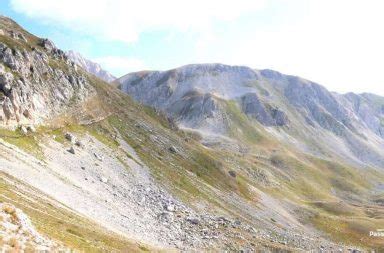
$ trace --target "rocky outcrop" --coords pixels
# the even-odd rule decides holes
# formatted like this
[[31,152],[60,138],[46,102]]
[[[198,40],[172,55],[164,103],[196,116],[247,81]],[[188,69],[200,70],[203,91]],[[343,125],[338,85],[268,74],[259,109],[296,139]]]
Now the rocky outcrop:
[[285,113],[279,109],[267,103],[261,102],[256,93],[249,93],[241,97],[241,106],[244,113],[249,116],[256,119],[262,124],[266,126],[282,126],[287,125],[289,121]]
[[[16,31],[21,36],[9,37],[3,41],[0,37],[0,125],[14,125],[24,123],[38,123],[45,119],[58,114],[68,108],[83,100],[94,92],[86,77],[82,72],[77,70],[76,65],[67,57],[63,51],[58,49],[50,40],[34,38],[38,41],[36,45],[27,44],[19,42],[23,31]],[[13,38],[16,42],[12,43]],[[18,29],[16,26],[12,29]]]
[[66,53],[69,59],[70,59],[74,62],[79,66],[88,72],[107,82],[111,82],[115,80],[116,78],[111,74],[107,71],[102,68],[99,64],[85,58],[79,53],[71,50]]
[[197,65],[189,65],[176,69],[162,72],[158,71],[145,71],[129,74],[119,79],[120,86],[122,90],[131,95],[137,100],[143,103],[165,111],[170,116],[174,118],[183,126],[202,130],[217,134],[219,133],[224,134],[230,128],[225,109],[225,101],[240,98],[242,95],[255,90],[248,85],[258,79],[258,74],[251,69],[246,67],[236,66],[229,66],[221,64],[211,64]]
[[340,96],[341,102],[344,106],[354,114],[370,129],[378,135],[384,138],[384,98],[373,94],[364,93],[362,94],[347,93],[347,94]]
[[290,104],[300,109],[302,114],[304,112],[309,120],[317,122],[322,127],[338,135],[342,135],[345,131],[345,128],[353,128],[350,117],[347,111],[340,103],[334,95],[323,87],[315,83],[296,77],[288,76],[288,83],[284,89],[284,95],[289,100]]
[[[384,146],[384,98],[370,94],[349,94],[343,95],[331,92],[320,85],[296,76],[285,75],[273,70],[254,70],[247,67],[218,64],[202,64],[200,65],[189,65],[167,71],[146,71],[128,74],[118,80],[121,89],[140,102],[166,112],[170,116],[176,119],[180,126],[195,129],[213,135],[233,136],[232,130],[253,122],[238,122],[245,119],[239,116],[233,107],[234,103],[248,119],[255,119],[264,126],[270,127],[272,132],[274,128],[279,127],[277,135],[288,142],[301,143],[302,150],[320,150],[324,153],[334,153],[355,161],[378,165],[384,165],[382,146]],[[323,143],[323,137],[327,136],[327,141]],[[315,147],[308,143],[316,143]]]

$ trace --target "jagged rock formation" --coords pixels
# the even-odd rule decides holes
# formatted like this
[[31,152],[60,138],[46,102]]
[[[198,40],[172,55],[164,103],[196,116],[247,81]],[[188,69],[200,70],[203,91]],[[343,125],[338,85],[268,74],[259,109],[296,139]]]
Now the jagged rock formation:
[[141,72],[129,74],[119,79],[122,90],[132,95],[136,100],[163,110],[167,112],[179,122],[183,126],[190,128],[200,129],[205,131],[224,134],[230,128],[223,101],[241,99],[242,110],[249,116],[254,118],[264,125],[269,126],[282,126],[287,124],[288,120],[285,114],[274,105],[266,101],[261,102],[254,91],[250,84],[258,79],[258,74],[246,67],[234,67],[218,64],[212,64],[210,65],[190,65],[181,68],[163,72]]
[[71,50],[66,53],[69,59],[70,59],[74,62],[79,66],[88,72],[107,82],[111,82],[115,80],[117,78],[102,68],[99,64],[85,58],[79,53],[72,50]]
[[[56,48],[52,42],[46,39],[40,39],[28,34],[15,24],[1,16],[1,24],[7,23],[12,25],[6,27],[2,27],[3,32],[6,28],[8,32],[1,36],[4,38],[0,44],[0,125],[14,125],[24,123],[38,123],[45,119],[62,112],[69,107],[83,100],[93,92],[93,89],[82,73],[78,71],[76,66],[65,54],[62,50]],[[57,65],[63,65],[61,69],[56,68]],[[28,42],[25,41],[33,41],[36,43]],[[13,34],[17,34],[16,38]]]
[[241,107],[244,113],[249,116],[254,118],[264,125],[269,126],[283,126],[288,124],[288,119],[285,113],[277,108],[273,108],[268,104],[263,104],[258,97],[256,93],[248,93],[241,97]]

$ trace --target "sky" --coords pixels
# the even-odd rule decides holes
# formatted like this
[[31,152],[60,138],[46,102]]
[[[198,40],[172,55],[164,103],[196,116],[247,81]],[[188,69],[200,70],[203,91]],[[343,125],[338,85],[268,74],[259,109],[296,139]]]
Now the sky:
[[107,70],[118,77],[133,71],[145,70],[165,70],[193,63],[222,63],[232,65],[244,65],[258,69],[272,69],[287,74],[300,76],[324,85],[330,90],[340,92],[368,92],[384,95],[384,0],[238,0],[234,1],[220,0],[79,0],[0,0],[0,13],[12,18],[29,31],[38,36],[50,38],[60,49],[77,51],[92,60],[99,63]]

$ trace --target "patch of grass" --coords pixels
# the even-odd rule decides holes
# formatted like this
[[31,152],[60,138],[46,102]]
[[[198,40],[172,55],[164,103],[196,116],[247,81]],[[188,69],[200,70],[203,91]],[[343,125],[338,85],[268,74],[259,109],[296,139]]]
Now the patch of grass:
[[139,249],[143,251],[144,252],[148,252],[151,250],[146,247],[141,245],[140,246],[139,244]]
[[231,137],[239,138],[247,143],[258,143],[263,140],[263,136],[250,122],[244,113],[241,112],[241,110],[235,101],[225,101],[224,104],[230,120],[230,129],[229,129]]
[[152,250],[148,245],[141,245],[142,249],[134,242],[103,228],[89,220],[66,209],[59,208],[55,201],[45,198],[41,198],[43,195],[36,190],[28,188],[25,191],[8,184],[8,182],[15,182],[18,186],[23,184],[12,177],[0,172],[0,202],[5,202],[10,203],[23,210],[28,215],[39,232],[63,243],[68,247],[79,251],[88,252],[137,252],[146,251],[144,248]]
[[64,144],[66,140],[65,135],[65,133],[63,133],[62,129],[55,129],[53,130],[49,133],[55,137],[54,140],[60,143],[60,144]]
[[359,217],[352,217],[346,218],[338,216],[327,216],[320,214],[318,214],[312,217],[311,222],[318,228],[326,232],[332,237],[334,241],[341,242],[362,247],[366,249],[374,249],[380,252],[384,249],[384,241],[379,237],[373,237],[369,236],[369,231],[376,231],[376,229],[384,227],[384,222],[382,221],[367,218]]
[[123,159],[119,156],[117,154],[116,158],[128,171],[130,168],[130,166],[123,160],[125,159]]
[[111,136],[111,132],[108,132],[110,131],[104,129],[96,124],[90,127],[88,133],[89,131],[89,134],[96,138],[99,141],[105,145],[115,150],[116,149],[119,147],[119,144],[116,139]]
[[321,210],[326,212],[327,214],[341,216],[348,216],[359,215],[363,214],[362,212],[353,206],[348,204],[348,203],[340,201],[321,201],[317,202],[314,202],[310,204]]
[[84,238],[84,236],[76,230],[70,229],[72,228],[69,228],[65,230],[67,231],[67,232],[78,237]]
[[26,135],[21,134],[19,130],[14,131],[0,128],[0,138],[1,138],[5,141],[19,148],[25,152],[31,154],[37,158],[41,160],[44,160],[44,155],[40,146],[39,145],[38,137],[34,134],[30,134],[30,133]]

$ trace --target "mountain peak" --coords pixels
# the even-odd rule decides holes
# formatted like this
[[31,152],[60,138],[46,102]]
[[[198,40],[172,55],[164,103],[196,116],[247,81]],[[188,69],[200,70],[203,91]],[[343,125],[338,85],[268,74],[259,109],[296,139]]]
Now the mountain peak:
[[[273,131],[273,127],[279,127],[278,136],[285,132],[284,139],[291,135],[290,141],[295,139],[297,143],[302,143],[303,150],[311,150],[312,146],[307,144],[312,137],[306,136],[309,132],[320,133],[329,136],[329,142],[338,142],[341,137],[349,150],[342,149],[330,151],[338,155],[352,157],[356,161],[380,166],[384,165],[381,149],[375,143],[375,138],[380,138],[384,146],[384,126],[382,122],[384,99],[378,96],[362,94],[356,95],[357,99],[347,95],[340,95],[329,91],[323,86],[297,76],[286,75],[274,70],[254,70],[245,66],[233,66],[214,63],[216,64],[192,64],[166,71],[144,72],[129,74],[119,79],[121,89],[129,94],[135,99],[143,103],[164,111],[177,120],[181,126],[196,129],[207,134],[221,134],[225,136],[232,136],[233,123],[228,118],[228,108],[235,103],[241,113]],[[370,145],[365,144],[366,140],[363,136],[369,132],[372,137]],[[371,153],[361,152],[362,147]],[[324,144],[324,149],[328,149],[328,144]]]
[[71,50],[67,51],[67,56],[79,66],[88,72],[94,75],[107,82],[111,82],[115,80],[117,78],[105,70],[100,66],[100,64],[94,62],[84,57],[78,52]]

